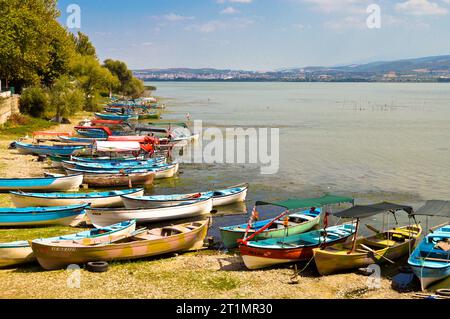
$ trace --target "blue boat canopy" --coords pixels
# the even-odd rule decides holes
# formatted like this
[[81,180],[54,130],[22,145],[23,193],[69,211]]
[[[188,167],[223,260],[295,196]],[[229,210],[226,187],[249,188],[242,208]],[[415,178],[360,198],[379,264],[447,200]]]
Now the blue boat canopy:
[[270,202],[258,201],[254,204],[257,206],[267,205],[271,205],[283,207],[289,210],[302,208],[317,207],[321,207],[327,205],[331,205],[345,203],[349,203],[354,204],[354,199],[350,197],[346,197],[333,195],[326,195],[321,197],[315,198],[309,198],[289,199],[284,201],[276,202]]
[[437,216],[444,217],[450,217],[450,201],[438,200],[430,200],[425,203],[425,205],[418,209],[415,213],[415,215]]
[[394,213],[398,211],[404,211],[408,213],[408,215],[413,215],[413,209],[411,206],[394,204],[395,203],[384,202],[368,205],[356,205],[349,209],[332,214],[337,217],[346,218],[365,218],[369,217],[385,212],[392,212]]

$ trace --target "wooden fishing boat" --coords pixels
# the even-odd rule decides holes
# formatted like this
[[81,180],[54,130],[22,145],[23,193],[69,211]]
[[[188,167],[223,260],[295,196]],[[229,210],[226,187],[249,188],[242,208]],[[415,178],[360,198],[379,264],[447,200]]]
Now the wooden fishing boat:
[[[314,249],[314,257],[317,268],[321,275],[326,275],[342,271],[364,267],[368,266],[375,263],[379,264],[387,261],[393,263],[392,260],[408,254],[414,248],[417,238],[421,236],[422,229],[419,223],[411,226],[398,227],[385,231],[380,231],[369,225],[366,226],[377,234],[373,236],[357,238],[357,232],[352,241],[347,243],[331,245],[324,247]],[[333,214],[339,218],[350,218],[357,219],[357,225],[359,225],[359,219],[364,218],[371,217],[377,214],[388,212],[393,213],[403,210],[411,214],[412,212],[412,207],[388,203],[384,203],[362,206],[355,206],[347,210]]]
[[137,189],[118,190],[102,192],[76,193],[36,193],[14,192],[10,192],[11,200],[16,207],[40,207],[63,206],[74,205],[88,203],[94,208],[102,208],[123,207],[123,203],[121,197],[123,194],[131,197],[136,196],[141,196],[145,193],[143,188],[135,188]]
[[[421,284],[421,289],[425,290],[430,286],[441,281],[450,276],[450,224],[447,222],[429,229],[430,233],[423,239],[409,257],[408,264],[412,269],[415,275],[418,277]],[[418,210],[415,215],[433,216],[448,218],[450,217],[450,201],[436,200],[430,200],[425,203],[425,205]]]
[[137,120],[138,118],[138,116],[133,114],[125,114],[105,113],[94,113],[95,117],[100,119],[109,120],[124,120],[122,121]]
[[171,206],[203,196],[212,196],[213,200],[213,206],[220,206],[232,204],[237,202],[244,201],[246,197],[248,186],[248,184],[242,184],[233,186],[223,189],[213,191],[196,193],[184,194],[163,195],[147,196],[132,196],[124,195],[122,199],[126,208],[147,208],[167,206]]
[[78,190],[83,181],[83,174],[78,173],[66,176],[50,177],[22,178],[0,178],[0,191],[23,190],[29,190],[41,192],[50,191],[71,191]]
[[49,155],[70,155],[77,151],[80,151],[86,149],[86,146],[72,145],[59,146],[39,145],[24,143],[18,141],[14,142],[16,147],[19,152],[25,154]]
[[289,263],[310,260],[313,256],[313,249],[345,241],[356,232],[356,225],[352,223],[329,227],[326,229],[314,230],[304,233],[288,236],[281,238],[273,238],[255,241],[242,241],[239,246],[239,249],[245,265],[248,269],[259,269],[285,263]]
[[[220,233],[223,243],[226,248],[233,248],[238,246],[238,241],[247,235],[252,236],[254,240],[258,240],[272,238],[280,238],[289,235],[293,235],[306,232],[310,230],[319,224],[323,209],[319,207],[344,203],[353,203],[353,198],[332,195],[328,195],[318,198],[291,199],[286,201],[278,202],[264,202],[258,201],[255,205],[255,212],[258,207],[267,205],[278,206],[287,210],[275,219],[258,220],[252,220],[248,223],[239,224],[220,228]],[[284,223],[280,220],[283,216],[285,218]],[[304,209],[310,207],[307,211]]]
[[85,210],[90,204],[82,204],[80,205],[63,206],[53,207],[38,207],[16,208],[0,208],[0,226],[16,226],[23,227],[21,226],[52,225],[58,225],[75,226],[80,223],[85,214]]
[[161,179],[173,177],[177,173],[179,164],[175,163],[176,164],[166,164],[165,166],[153,168],[124,168],[120,169],[98,170],[94,170],[78,168],[73,168],[65,167],[66,172],[69,174],[80,173],[84,174],[84,182],[89,184],[88,180],[91,180],[90,176],[102,177],[106,175],[114,176],[135,175],[153,173],[155,179]]
[[183,252],[202,248],[208,229],[208,220],[202,221],[169,226],[150,230],[145,230],[135,235],[108,244],[90,245],[83,245],[78,243],[60,242],[54,242],[48,243],[44,242],[32,241],[32,249],[39,263],[43,268],[48,270],[59,269],[71,264],[84,264],[88,262],[99,261],[105,261],[128,260],[149,257],[174,252]]
[[137,223],[148,223],[187,218],[195,217],[211,213],[212,207],[212,197],[202,197],[198,199],[172,206],[152,208],[132,209],[93,209],[87,210],[87,215],[92,223],[97,227],[100,227],[121,221],[131,219],[136,219]]
[[139,185],[152,185],[155,177],[156,172],[147,170],[139,171],[128,172],[120,171],[111,171],[107,172],[103,171],[83,171],[83,170],[64,168],[68,174],[79,173],[83,174],[83,183],[96,187],[111,187]]
[[[134,232],[136,227],[136,222],[134,221],[126,221],[103,228],[97,228],[73,234],[60,236],[56,237],[36,239],[37,242],[51,242],[55,241],[60,242],[64,241],[79,242],[85,245],[90,245],[108,242],[120,238],[128,236]],[[16,242],[0,243],[0,267],[7,267],[36,261],[36,260],[29,241],[14,241]]]

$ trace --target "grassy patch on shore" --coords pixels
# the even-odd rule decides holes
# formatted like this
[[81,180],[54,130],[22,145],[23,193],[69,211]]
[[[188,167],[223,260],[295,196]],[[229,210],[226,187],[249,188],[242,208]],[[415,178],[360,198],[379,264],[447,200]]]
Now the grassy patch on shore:
[[35,118],[25,115],[16,115],[9,118],[7,122],[0,126],[0,134],[2,137],[7,136],[13,136],[18,137],[28,135],[35,131],[44,130],[55,126],[59,124],[43,119]]
[[64,235],[77,233],[88,229],[83,228],[77,228],[61,226],[55,226],[51,227],[42,227],[20,228],[16,228],[12,229],[8,228],[0,228],[0,242],[9,242],[21,240],[31,240],[39,238],[43,238],[60,236]]

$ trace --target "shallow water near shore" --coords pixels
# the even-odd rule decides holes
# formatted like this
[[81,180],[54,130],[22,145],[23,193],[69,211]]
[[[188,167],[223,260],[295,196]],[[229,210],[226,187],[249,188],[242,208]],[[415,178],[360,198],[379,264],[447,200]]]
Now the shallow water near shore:
[[[158,88],[154,94],[163,98],[169,112],[163,115],[166,120],[179,120],[188,112],[193,120],[202,120],[204,128],[217,127],[223,130],[228,127],[259,128],[264,127],[280,129],[280,167],[278,173],[273,175],[260,175],[260,168],[247,164],[184,164],[177,191],[191,191],[215,188],[245,182],[251,183],[247,199],[247,211],[251,211],[256,200],[276,201],[296,197],[314,197],[329,193],[353,196],[358,205],[384,201],[408,204],[418,209],[427,199],[450,199],[450,88],[449,84],[351,83],[256,83],[192,82],[148,82]],[[233,215],[215,217],[215,227],[245,222],[248,216]],[[426,228],[444,221],[439,218],[418,218]],[[260,211],[262,217],[270,217],[280,211],[272,208],[265,208]],[[380,227],[381,217],[377,216],[368,222]],[[407,223],[408,219],[401,212],[398,217],[399,223]],[[396,222],[391,217],[390,226]]]

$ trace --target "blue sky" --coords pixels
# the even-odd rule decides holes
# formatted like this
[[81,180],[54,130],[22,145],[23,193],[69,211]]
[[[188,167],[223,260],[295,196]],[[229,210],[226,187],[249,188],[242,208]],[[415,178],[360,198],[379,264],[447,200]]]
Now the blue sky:
[[[127,0],[59,0],[59,7],[62,14],[60,20],[64,25],[68,16],[66,9],[69,4],[77,4],[81,9],[81,31],[88,34],[96,47],[100,59],[111,58],[126,61],[130,68],[206,67],[257,70],[270,70],[288,67],[347,64],[433,55],[450,54],[450,0]],[[368,28],[366,21],[369,15],[366,8],[373,3],[380,7],[381,28]]]

